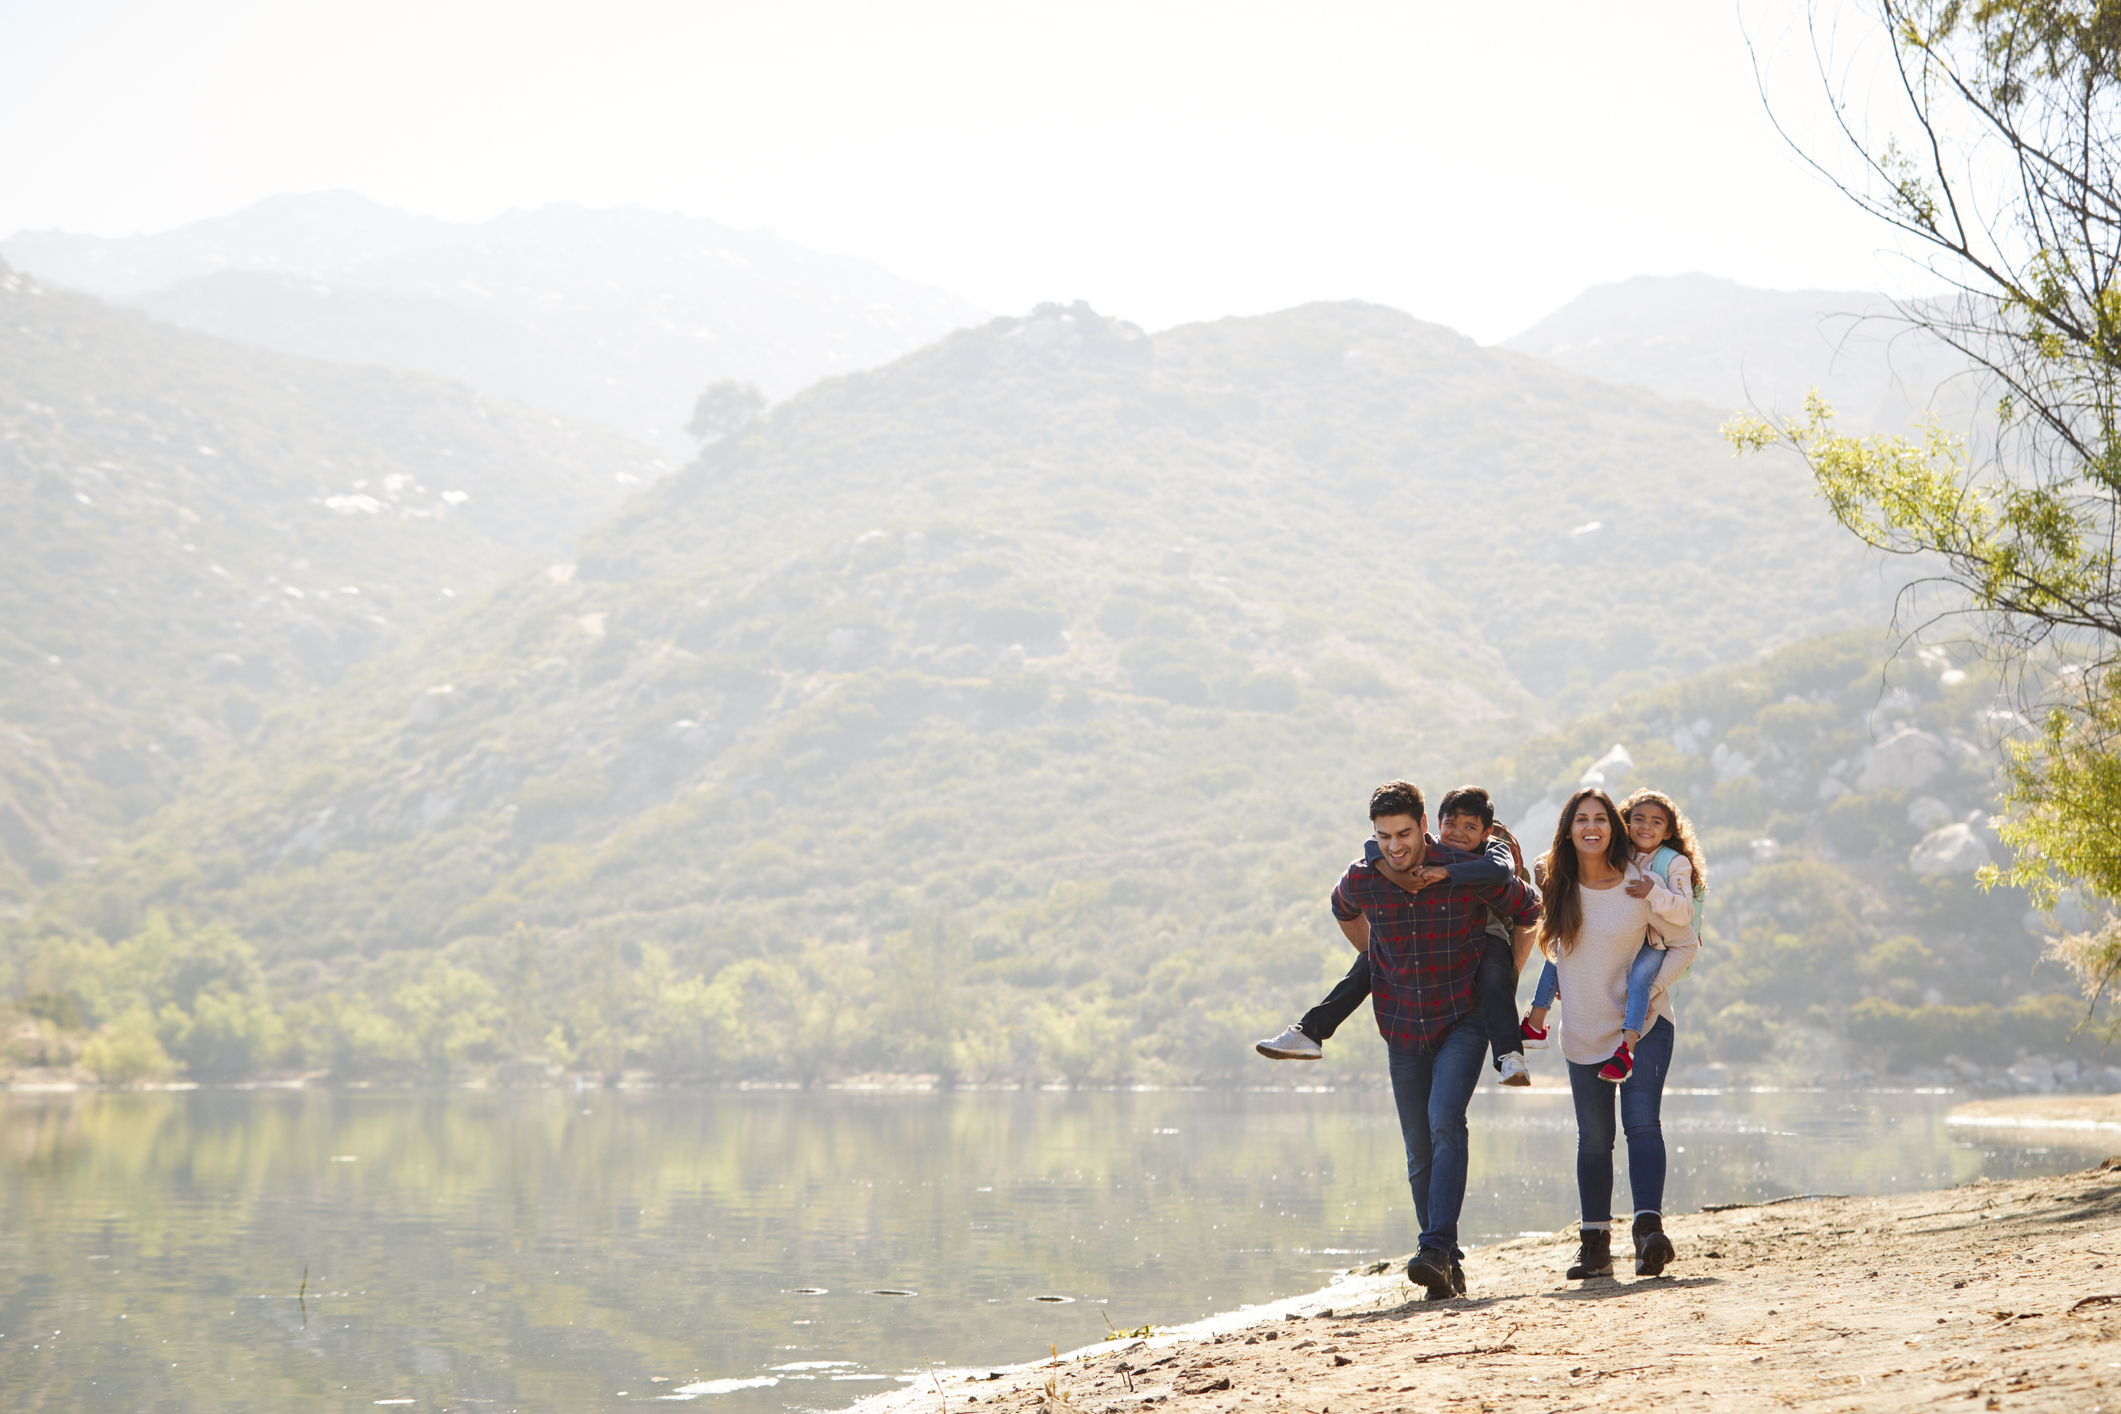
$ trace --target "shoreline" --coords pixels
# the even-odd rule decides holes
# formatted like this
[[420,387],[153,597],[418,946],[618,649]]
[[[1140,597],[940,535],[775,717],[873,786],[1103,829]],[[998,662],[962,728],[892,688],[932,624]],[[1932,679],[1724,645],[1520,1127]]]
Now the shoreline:
[[[172,1080],[118,1083],[77,1080],[0,1079],[0,1094],[142,1094],[257,1091],[380,1094],[420,1093],[537,1094],[708,1092],[740,1094],[809,1094],[897,1096],[1023,1094],[1388,1094],[1388,1082],[1355,1077],[1334,1083],[1273,1085],[1229,1082],[1141,1083],[1096,1086],[983,1084],[933,1085],[841,1080],[807,1087],[794,1082],[671,1081],[632,1079],[608,1084],[584,1075],[579,1083],[498,1084],[483,1079],[333,1083],[319,1075],[224,1081]],[[1911,1077],[1880,1077],[1859,1083],[1734,1081],[1709,1085],[1667,1084],[1666,1095],[1805,1094],[1809,1093],[1984,1095],[1976,1086],[1942,1084]],[[1998,1097],[1991,1102],[2046,1104],[2106,1098],[2081,1094]],[[1537,1077],[1516,1096],[1569,1096],[1568,1085]]]
[[1511,1240],[1467,1253],[1468,1296],[1434,1303],[1417,1298],[1402,1276],[1405,1259],[1354,1269],[1320,1290],[1009,1367],[936,1368],[848,1406],[861,1414],[1112,1414],[1174,1403],[1192,1414],[1398,1414],[1444,1407],[1495,1414],[1576,1409],[1643,1411],[1673,1407],[1741,1411],[1816,1404],[1823,1409],[1912,1409],[1951,1399],[1987,1409],[2121,1410],[2121,1156],[2069,1175],[1865,1197],[1803,1195],[1676,1216],[1666,1222],[1680,1256],[1662,1278],[1638,1278],[1618,1259],[1615,1277],[1568,1283],[1561,1274],[1574,1254],[1575,1230]]
[[2121,1148],[2121,1095],[2046,1095],[1975,1100],[1955,1106],[1946,1117],[1947,1126],[1960,1128],[2035,1131],[2047,1138],[2094,1140]]

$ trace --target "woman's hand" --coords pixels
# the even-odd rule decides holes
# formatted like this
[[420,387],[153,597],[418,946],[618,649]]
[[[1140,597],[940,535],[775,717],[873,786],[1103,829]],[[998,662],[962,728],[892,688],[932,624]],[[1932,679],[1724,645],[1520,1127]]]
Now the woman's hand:
[[1653,886],[1653,882],[1647,874],[1639,873],[1625,884],[1624,888],[1629,897],[1638,899],[1647,898]]

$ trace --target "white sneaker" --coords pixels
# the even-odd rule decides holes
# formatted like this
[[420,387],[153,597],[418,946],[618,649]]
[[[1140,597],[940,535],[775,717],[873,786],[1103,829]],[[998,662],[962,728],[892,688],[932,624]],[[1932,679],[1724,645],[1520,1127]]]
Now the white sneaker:
[[1500,1061],[1500,1074],[1499,1083],[1506,1086],[1524,1087],[1532,1085],[1531,1076],[1523,1056],[1518,1051],[1504,1054]]
[[1273,1059],[1322,1060],[1322,1049],[1319,1043],[1292,1024],[1277,1036],[1257,1042],[1254,1048],[1262,1055]]

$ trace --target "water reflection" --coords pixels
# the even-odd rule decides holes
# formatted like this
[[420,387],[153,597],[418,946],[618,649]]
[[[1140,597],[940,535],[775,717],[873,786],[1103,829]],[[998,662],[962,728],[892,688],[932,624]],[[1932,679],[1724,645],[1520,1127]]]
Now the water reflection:
[[[711,1092],[414,1094],[196,1091],[189,1093],[0,1096],[0,1400],[9,1408],[200,1410],[349,1407],[402,1398],[428,1409],[601,1408],[676,1396],[743,1413],[841,1404],[935,1362],[1003,1362],[1095,1340],[1108,1328],[1168,1323],[1315,1287],[1363,1257],[1404,1252],[1414,1237],[1396,1126],[1383,1096],[1361,1093],[1227,1093],[876,1095]],[[1666,1101],[1673,1211],[1792,1192],[1876,1192],[2083,1166],[2081,1153],[1956,1144],[1943,1125],[1946,1095],[1674,1095]],[[1564,1095],[1486,1092],[1477,1099],[1467,1233],[1476,1241],[1562,1226],[1573,1216],[1573,1125]]]

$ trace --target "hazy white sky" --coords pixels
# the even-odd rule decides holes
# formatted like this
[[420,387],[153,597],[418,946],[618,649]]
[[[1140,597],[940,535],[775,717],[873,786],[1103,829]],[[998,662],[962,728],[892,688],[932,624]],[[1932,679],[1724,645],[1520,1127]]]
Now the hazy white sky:
[[[757,0],[0,0],[0,232],[51,227],[118,235],[226,213],[273,192],[343,187],[416,211],[467,219],[554,201],[678,209],[876,260],[1005,312],[1074,297],[1151,327],[1340,296],[1378,300],[1493,341],[1592,285],[1636,274],[1700,270],[1770,287],[1880,288],[1905,281],[1881,234],[1795,163],[1766,124],[1731,0],[1290,2]],[[1747,23],[1776,46],[1786,42],[1797,1],[1746,0]]]

